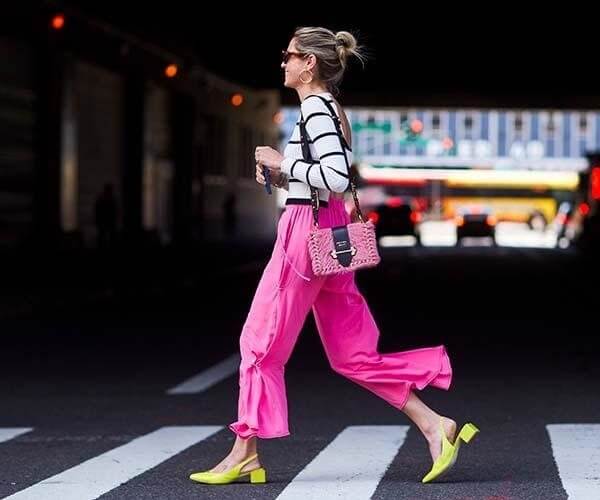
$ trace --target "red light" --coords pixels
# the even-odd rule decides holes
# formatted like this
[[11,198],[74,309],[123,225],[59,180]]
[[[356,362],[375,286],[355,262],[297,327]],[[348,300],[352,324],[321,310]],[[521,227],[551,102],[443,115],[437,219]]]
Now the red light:
[[457,216],[456,220],[456,224],[457,226],[461,226],[464,225],[464,218],[461,216]]
[[369,213],[367,217],[376,225],[379,220],[380,216],[379,215],[376,211],[373,211]]
[[496,219],[494,216],[490,215],[488,215],[486,219],[488,225],[493,226],[496,224]]
[[590,181],[590,193],[593,200],[600,200],[600,167],[595,167],[591,170]]
[[417,223],[421,221],[421,215],[420,213],[416,211],[412,211],[410,215],[410,218],[413,223]]
[[169,64],[165,69],[165,75],[169,78],[171,78],[175,77],[178,71],[178,68],[176,64]]
[[416,119],[415,119],[411,121],[410,127],[412,132],[416,134],[418,134],[422,132],[423,128],[423,124],[420,120]]
[[51,25],[53,29],[58,30],[62,29],[64,26],[65,22],[65,18],[63,14],[58,14],[54,16],[53,16],[51,21]]
[[442,143],[442,147],[446,150],[447,150],[451,149],[454,145],[453,141],[451,138],[447,137],[443,139]]
[[586,203],[581,203],[579,207],[579,209],[580,213],[584,216],[588,214],[590,210],[590,208],[588,204]]
[[395,208],[401,206],[403,202],[402,197],[397,196],[395,197],[389,197],[386,201],[386,205],[389,207]]
[[233,106],[238,107],[243,103],[244,99],[242,95],[238,93],[235,93],[231,98],[231,103]]

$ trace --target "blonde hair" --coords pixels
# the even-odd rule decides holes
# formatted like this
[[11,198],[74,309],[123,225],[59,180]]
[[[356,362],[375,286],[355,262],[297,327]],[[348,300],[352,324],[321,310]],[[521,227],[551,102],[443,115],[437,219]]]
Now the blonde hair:
[[338,87],[343,78],[349,57],[353,56],[360,60],[363,65],[366,58],[354,35],[347,31],[340,31],[336,33],[328,29],[320,27],[302,27],[296,29],[294,35],[296,47],[300,52],[314,54],[317,60],[317,77],[326,84],[329,90],[336,95],[339,91]]

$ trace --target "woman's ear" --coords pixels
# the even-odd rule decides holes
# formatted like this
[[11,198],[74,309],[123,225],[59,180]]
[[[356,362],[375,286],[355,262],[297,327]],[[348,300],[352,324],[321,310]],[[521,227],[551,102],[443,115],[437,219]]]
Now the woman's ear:
[[308,64],[307,65],[307,69],[308,69],[312,71],[315,69],[316,63],[316,56],[313,54],[309,54],[307,57]]

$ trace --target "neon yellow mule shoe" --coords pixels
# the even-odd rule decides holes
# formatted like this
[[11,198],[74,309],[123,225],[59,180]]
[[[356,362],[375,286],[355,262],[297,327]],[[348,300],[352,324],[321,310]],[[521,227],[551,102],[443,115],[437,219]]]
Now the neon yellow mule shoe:
[[231,483],[241,478],[250,478],[251,483],[266,483],[266,470],[262,467],[249,471],[240,472],[243,467],[257,457],[256,453],[236,465],[232,468],[223,472],[210,472],[208,471],[193,473],[188,477],[194,481],[207,484],[226,484]]
[[423,477],[422,482],[427,483],[439,478],[451,469],[457,458],[460,446],[461,439],[468,444],[480,430],[472,423],[467,423],[463,426],[455,440],[454,444],[450,443],[443,428],[442,419],[440,419],[440,425],[442,432],[442,451],[435,461],[430,471]]

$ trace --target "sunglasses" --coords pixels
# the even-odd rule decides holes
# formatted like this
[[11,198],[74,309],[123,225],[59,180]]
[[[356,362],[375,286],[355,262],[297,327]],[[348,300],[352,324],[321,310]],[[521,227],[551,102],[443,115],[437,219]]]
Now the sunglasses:
[[292,51],[282,50],[282,61],[283,63],[287,63],[292,56],[305,57],[308,55],[300,52],[296,52]]

